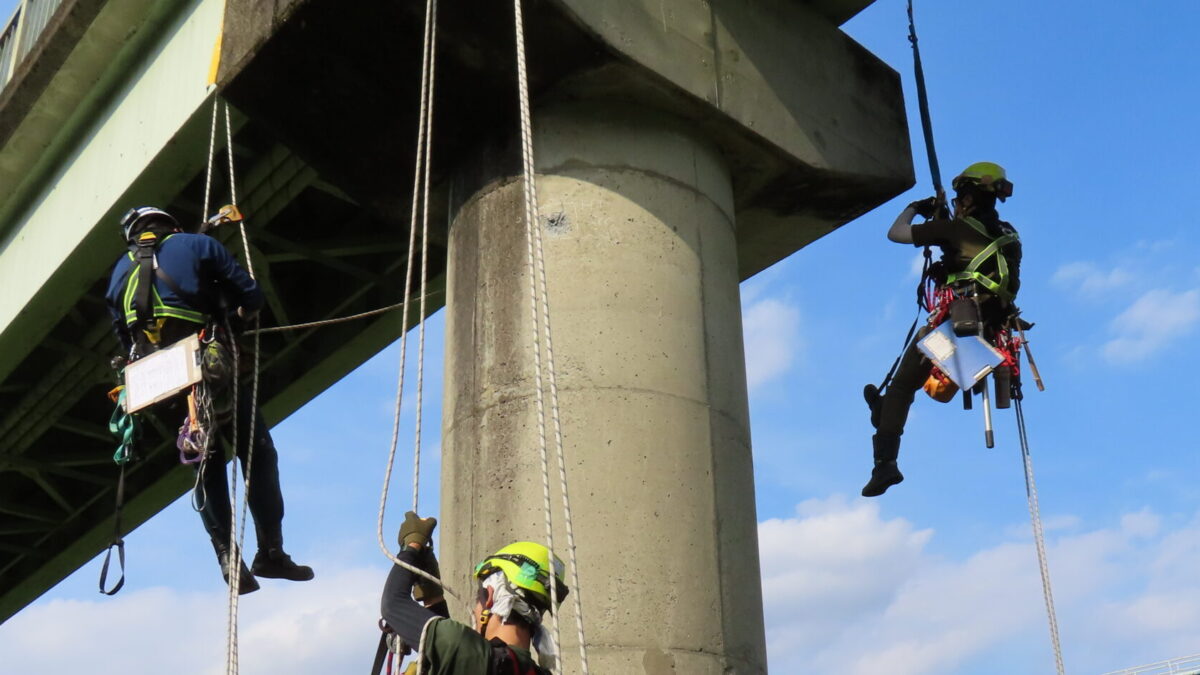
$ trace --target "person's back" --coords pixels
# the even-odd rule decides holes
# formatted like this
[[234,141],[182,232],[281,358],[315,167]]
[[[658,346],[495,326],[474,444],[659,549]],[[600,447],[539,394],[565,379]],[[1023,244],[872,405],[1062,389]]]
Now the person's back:
[[[210,320],[220,320],[225,304],[246,314],[259,311],[265,299],[259,287],[223,245],[207,235],[184,233],[171,215],[150,206],[130,211],[123,223],[123,230],[129,249],[115,262],[105,296],[113,319],[114,330],[127,352],[136,346],[149,350],[169,344],[182,337],[197,332]],[[150,270],[144,270],[139,256],[145,256]],[[152,281],[149,289],[142,286],[144,278]]]
[[[283,549],[282,524],[284,505],[279,483],[277,451],[261,413],[246,386],[239,386],[226,356],[235,344],[229,313],[249,319],[266,303],[261,289],[225,247],[207,235],[184,233],[175,218],[154,206],[133,208],[121,219],[122,236],[128,248],[113,267],[106,295],[115,333],[128,359],[135,360],[204,330],[207,338],[203,361],[203,382],[213,409],[208,416],[207,436],[224,435],[245,469],[253,452],[253,472],[246,472],[250,484],[248,500],[260,547],[249,570],[242,564],[239,593],[249,593],[259,588],[255,576],[303,581],[314,578],[310,567],[295,564]],[[230,506],[223,452],[216,441],[197,451],[196,467],[205,496],[201,517],[226,581],[230,580]],[[178,398],[159,403],[159,412],[190,420],[188,409]],[[252,430],[250,443],[239,442],[230,435],[232,427]],[[217,404],[220,400],[229,401],[229,410]],[[227,395],[237,386],[238,396]],[[229,399],[237,399],[236,411]]]

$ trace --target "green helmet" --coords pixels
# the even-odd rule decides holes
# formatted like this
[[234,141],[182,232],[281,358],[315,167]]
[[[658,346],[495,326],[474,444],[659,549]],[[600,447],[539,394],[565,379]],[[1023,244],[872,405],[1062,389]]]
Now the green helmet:
[[[551,607],[550,584],[551,553],[544,545],[532,542],[518,542],[506,546],[482,561],[475,569],[474,576],[479,582],[498,571],[503,572],[508,580],[526,600],[543,611]],[[556,588],[557,601],[560,605],[570,591],[563,580],[563,563],[557,556],[553,556],[553,575]]]
[[953,179],[951,187],[957,191],[969,185],[986,192],[994,193],[1001,202],[1012,195],[1013,187],[1012,183],[1008,181],[1004,168],[997,164],[990,162],[978,162],[969,166]]

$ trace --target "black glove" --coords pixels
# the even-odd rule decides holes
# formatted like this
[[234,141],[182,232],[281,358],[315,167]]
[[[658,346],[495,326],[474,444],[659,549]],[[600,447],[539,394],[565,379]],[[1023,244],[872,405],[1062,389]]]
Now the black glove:
[[403,548],[415,543],[423,547],[429,546],[433,532],[437,524],[437,518],[420,518],[413,510],[405,513],[405,519],[399,531],[398,539]]
[[908,207],[913,209],[919,215],[926,219],[932,218],[937,210],[939,205],[937,197],[930,197],[925,199],[912,202]]
[[[441,598],[444,594],[441,586],[418,575],[414,584],[413,595],[414,600],[423,602],[429,599]],[[440,566],[431,548],[423,553],[420,563],[420,568],[424,571],[437,578],[441,578]]]

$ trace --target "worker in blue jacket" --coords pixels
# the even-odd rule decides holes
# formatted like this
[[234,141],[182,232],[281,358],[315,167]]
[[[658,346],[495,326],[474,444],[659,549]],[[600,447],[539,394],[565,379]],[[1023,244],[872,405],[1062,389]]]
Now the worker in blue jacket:
[[[234,313],[243,320],[251,319],[266,302],[262,290],[222,244],[207,235],[185,233],[172,215],[153,207],[132,208],[121,220],[122,236],[130,249],[115,263],[106,296],[116,336],[131,361],[207,329],[228,342],[234,337],[225,334],[226,318]],[[246,430],[253,424],[253,461],[249,479],[249,508],[254,518],[259,549],[249,570],[242,569],[239,594],[259,589],[255,576],[303,581],[314,578],[312,568],[295,564],[283,549],[282,524],[284,509],[279,480],[277,452],[260,410],[255,407],[249,387],[243,387],[238,393],[237,427]],[[201,515],[227,583],[229,579],[230,504],[228,482],[221,462],[198,463],[205,498]],[[249,447],[234,443],[245,470]],[[234,442],[228,433],[231,413],[219,424],[227,442]],[[214,385],[230,389],[231,371]],[[219,345],[226,352],[230,345]]]

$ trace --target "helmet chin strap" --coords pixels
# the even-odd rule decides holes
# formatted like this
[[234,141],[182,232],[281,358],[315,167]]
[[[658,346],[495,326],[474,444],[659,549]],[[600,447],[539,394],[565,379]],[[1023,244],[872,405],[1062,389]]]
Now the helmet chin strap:
[[480,635],[486,638],[486,630],[492,616],[491,610],[487,607],[483,607],[480,613],[478,627],[478,631]]
[[493,601],[491,597],[491,592],[481,585],[477,595],[477,601],[480,606],[480,611],[477,629],[480,635],[486,637],[487,626],[493,615],[491,609]]

